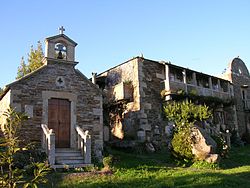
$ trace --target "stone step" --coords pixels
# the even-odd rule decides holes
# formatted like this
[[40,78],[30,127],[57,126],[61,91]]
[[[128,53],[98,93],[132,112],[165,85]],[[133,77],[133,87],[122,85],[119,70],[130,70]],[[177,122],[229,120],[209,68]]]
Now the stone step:
[[83,156],[81,154],[80,150],[78,150],[71,148],[56,148],[55,153],[55,161],[56,165],[75,165],[84,164]]
[[75,160],[73,159],[79,160],[83,159],[83,156],[79,155],[81,156],[56,156],[56,160]]
[[72,148],[56,148],[55,151],[57,153],[67,153],[76,152],[80,152],[80,150]]
[[66,156],[70,157],[74,157],[75,155],[75,157],[79,156],[83,156],[81,154],[81,152],[62,152],[60,153],[56,152],[55,155],[55,157],[61,156],[65,156],[66,158]]
[[82,159],[56,159],[56,164],[72,165],[79,164],[84,164],[84,160]]
[[[66,166],[68,167],[66,168],[80,168],[89,166],[93,166],[93,164],[70,164]],[[65,168],[65,165],[63,164],[57,164],[50,166],[55,169],[60,169]]]

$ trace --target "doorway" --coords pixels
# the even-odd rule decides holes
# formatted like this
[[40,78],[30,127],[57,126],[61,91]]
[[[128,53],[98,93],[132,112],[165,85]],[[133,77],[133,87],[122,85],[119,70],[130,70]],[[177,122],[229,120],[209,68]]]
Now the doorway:
[[69,148],[70,146],[70,137],[71,111],[71,102],[67,99],[61,99],[53,98],[48,100],[48,125],[49,129],[53,129],[55,133],[55,147],[58,148]]

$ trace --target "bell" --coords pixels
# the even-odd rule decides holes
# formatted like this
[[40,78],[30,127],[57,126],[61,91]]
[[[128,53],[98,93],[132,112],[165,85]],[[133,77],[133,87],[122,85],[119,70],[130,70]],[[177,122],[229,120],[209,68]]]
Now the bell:
[[63,55],[61,51],[59,51],[57,58],[58,59],[63,59]]

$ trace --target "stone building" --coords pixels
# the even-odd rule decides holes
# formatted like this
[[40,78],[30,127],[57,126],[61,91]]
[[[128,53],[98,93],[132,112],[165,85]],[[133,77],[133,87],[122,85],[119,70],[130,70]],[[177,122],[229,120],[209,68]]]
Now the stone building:
[[109,121],[104,122],[104,135],[105,141],[115,138],[124,139],[122,140],[132,139],[144,141],[147,140],[156,143],[162,142],[161,138],[165,138],[169,130],[169,124],[164,120],[164,116],[162,112],[162,104],[166,101],[175,99],[182,94],[199,96],[209,100],[213,100],[213,108],[214,118],[213,122],[218,128],[218,130],[226,131],[226,129],[238,129],[235,107],[232,103],[234,95],[233,85],[227,80],[185,68],[161,61],[156,61],[140,57],[135,57],[102,73],[97,75],[96,81],[99,86],[104,92],[104,106],[111,113],[108,115]]
[[233,90],[235,98],[237,117],[239,133],[241,137],[244,133],[249,133],[250,131],[250,77],[249,72],[245,64],[241,59],[237,57],[232,60],[229,64],[226,70],[222,76],[225,79],[229,80],[233,85]]
[[45,39],[45,57],[43,60],[43,66],[18,80],[6,86],[3,94],[0,99],[0,105],[1,115],[0,122],[2,126],[5,120],[3,112],[10,106],[21,112],[25,112],[29,118],[22,127],[20,134],[20,138],[29,141],[35,141],[41,143],[48,154],[51,165],[67,164],[75,166],[83,165],[91,163],[91,153],[100,158],[103,146],[103,123],[102,100],[102,94],[98,87],[90,81],[78,70],[74,67],[79,63],[75,61],[75,48],[77,44],[63,33],[62,29],[60,34]]

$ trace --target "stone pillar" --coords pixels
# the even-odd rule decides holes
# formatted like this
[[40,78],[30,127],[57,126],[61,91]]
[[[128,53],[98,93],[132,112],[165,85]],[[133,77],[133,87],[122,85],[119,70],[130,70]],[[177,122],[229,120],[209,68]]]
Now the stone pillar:
[[227,86],[227,90],[230,94],[230,83],[228,81]]
[[220,81],[218,78],[218,91],[222,92],[221,91],[221,88]]
[[185,68],[182,72],[183,76],[183,81],[185,85],[185,92],[187,92],[187,81],[186,70]]
[[196,73],[194,71],[192,75],[193,81],[193,85],[196,85],[197,86]]
[[53,132],[51,133],[50,133],[48,141],[48,157],[49,163],[50,165],[54,165],[55,163],[55,133]]
[[166,91],[170,90],[170,86],[169,73],[169,65],[165,64],[165,90],[168,90]]
[[233,117],[235,124],[234,122],[234,127],[236,131],[237,129],[237,135],[238,133],[238,121],[237,116],[236,107],[234,104],[232,107],[233,113],[234,114],[232,114],[234,118]]
[[233,98],[234,96],[234,90],[233,85],[230,84],[230,93]]
[[84,146],[84,163],[87,164],[91,164],[91,137],[90,135],[86,135],[86,138]]
[[209,87],[212,91],[213,89],[212,82],[212,78],[210,76],[209,79]]

